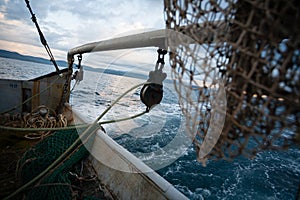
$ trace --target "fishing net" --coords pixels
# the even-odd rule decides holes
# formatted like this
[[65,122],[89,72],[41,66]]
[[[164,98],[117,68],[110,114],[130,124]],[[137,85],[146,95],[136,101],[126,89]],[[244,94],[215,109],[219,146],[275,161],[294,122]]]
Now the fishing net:
[[[188,36],[194,40],[194,44],[188,45],[177,45],[170,54],[170,60],[175,88],[179,95],[182,110],[188,116],[189,124],[197,128],[192,128],[187,131],[193,138],[199,160],[214,159],[231,159],[241,155],[251,157],[261,150],[286,149],[299,140],[300,134],[300,41],[300,2],[296,0],[285,1],[281,0],[176,0],[169,1],[165,0],[165,16],[167,28]],[[225,115],[224,125],[211,150],[205,154],[201,154],[201,147],[209,131],[210,124],[212,121],[213,105],[222,84],[214,84],[222,79],[226,97],[226,109],[218,112]]]
[[[70,130],[57,131],[52,135],[44,139],[25,153],[21,160],[19,161],[19,165],[18,174],[23,185],[37,176],[49,166],[71,146],[78,137],[77,131],[75,128]],[[73,174],[69,172],[71,172],[71,167],[73,166],[81,160],[89,155],[88,150],[82,145],[79,149],[60,165],[37,184],[31,188],[26,192],[26,199],[73,199],[78,195],[74,189],[74,184],[75,180]],[[92,199],[92,196],[88,197],[88,198]]]

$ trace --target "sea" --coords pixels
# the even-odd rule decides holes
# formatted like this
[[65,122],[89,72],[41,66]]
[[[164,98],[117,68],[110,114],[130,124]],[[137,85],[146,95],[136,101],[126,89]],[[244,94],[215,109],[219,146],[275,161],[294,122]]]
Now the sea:
[[[179,145],[165,150],[172,142],[176,136],[184,133],[186,120],[178,104],[178,96],[169,77],[164,86],[164,95],[161,103],[142,116],[126,121],[102,125],[109,136],[125,148],[147,163],[169,182],[190,199],[254,199],[271,200],[296,199],[300,184],[300,148],[295,146],[285,151],[268,151],[262,152],[252,159],[239,157],[231,161],[220,160],[216,161],[208,161],[205,166],[196,160],[196,153],[192,144]],[[103,70],[99,72],[84,70],[84,79],[76,85],[73,81],[70,102],[74,109],[87,119],[93,121],[122,94],[129,88],[145,82],[147,78],[147,73],[136,77],[130,68],[122,68],[122,73],[116,73],[112,70]],[[27,80],[54,71],[54,66],[5,58],[0,58],[0,78]],[[140,100],[141,86],[134,89],[123,98],[104,116],[103,120],[114,120],[133,116],[145,111],[146,107]]]

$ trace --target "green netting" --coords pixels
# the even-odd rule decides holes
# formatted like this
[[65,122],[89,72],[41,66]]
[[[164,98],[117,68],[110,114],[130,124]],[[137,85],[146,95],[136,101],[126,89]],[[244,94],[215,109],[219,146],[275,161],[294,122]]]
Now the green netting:
[[[43,171],[60,156],[71,146],[78,137],[77,129],[58,131],[52,135],[43,140],[26,152],[22,158],[19,163],[19,174],[21,179],[21,183],[24,184],[33,179]],[[57,168],[49,173],[48,175],[37,184],[28,190],[25,195],[27,199],[44,199],[42,200],[51,199],[51,200],[58,199],[73,199],[74,195],[72,188],[71,178],[72,178],[69,172],[70,168],[79,161],[89,155],[88,151],[83,144],[81,147]]]

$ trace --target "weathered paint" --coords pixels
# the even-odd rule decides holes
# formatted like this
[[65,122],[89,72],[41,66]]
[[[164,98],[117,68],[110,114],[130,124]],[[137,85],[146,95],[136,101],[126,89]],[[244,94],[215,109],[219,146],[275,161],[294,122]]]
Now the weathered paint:
[[[0,112],[6,111],[17,106],[19,106],[11,113],[19,113],[24,111],[25,107],[20,105],[25,101],[24,97],[31,93],[32,96],[37,95],[37,96],[31,99],[31,109],[34,109],[41,105],[44,105],[54,110],[55,110],[60,102],[61,97],[63,90],[63,86],[66,80],[65,80],[64,76],[57,79],[57,73],[52,73],[30,80],[12,80],[0,79]],[[39,93],[49,86],[52,84],[46,91],[40,94]],[[54,84],[54,79],[56,81]]]
[[[100,130],[98,130],[90,150],[92,152],[90,158],[94,168],[98,175],[99,180],[109,189],[112,195],[117,199],[184,199],[188,199],[172,185],[154,171],[140,160],[117,143],[111,138]],[[85,121],[81,115],[76,112],[71,110],[70,106],[66,104],[66,113],[73,113],[72,118],[77,123],[81,124]],[[122,169],[124,170],[118,170],[115,168]]]
[[[32,107],[33,109],[39,106],[37,105],[40,105],[40,95],[38,95],[40,92],[40,81],[34,81],[33,84],[32,91],[32,95],[36,97],[32,98],[31,103],[32,101]],[[36,95],[38,96],[35,96]]]
[[11,108],[17,105],[19,105],[22,101],[22,83],[21,81],[13,80],[0,80],[0,112],[2,112]]
[[[188,199],[172,185],[150,168],[139,159],[118,144],[106,134],[99,130],[96,135],[92,149],[92,153],[93,157],[91,157],[92,163],[101,181],[113,194],[118,199],[168,199]],[[116,166],[123,169],[125,171],[115,169]]]

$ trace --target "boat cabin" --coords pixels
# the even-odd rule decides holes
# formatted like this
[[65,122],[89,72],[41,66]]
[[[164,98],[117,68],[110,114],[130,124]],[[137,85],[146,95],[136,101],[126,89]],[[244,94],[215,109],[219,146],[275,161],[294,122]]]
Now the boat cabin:
[[[16,108],[11,112],[14,113],[30,112],[34,109],[41,105],[44,105],[53,110],[56,110],[60,102],[63,90],[63,87],[66,81],[65,76],[58,76],[57,72],[53,72],[33,79],[27,80],[0,79],[0,112],[3,112],[13,108]],[[68,68],[61,70],[63,75],[67,73]],[[32,97],[34,97],[27,102],[25,101],[28,99]],[[26,102],[23,104],[21,103]]]

